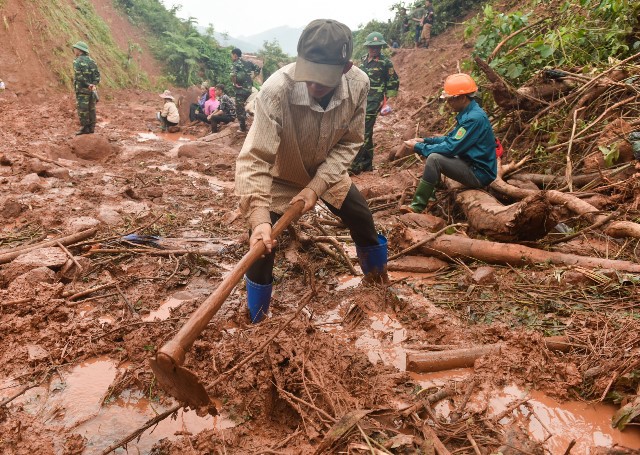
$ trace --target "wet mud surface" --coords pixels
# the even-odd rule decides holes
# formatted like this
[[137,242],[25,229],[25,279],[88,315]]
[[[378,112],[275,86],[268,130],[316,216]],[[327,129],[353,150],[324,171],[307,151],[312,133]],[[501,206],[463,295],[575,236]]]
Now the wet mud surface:
[[[569,271],[545,266],[517,269],[493,266],[491,278],[476,283],[472,274],[485,264],[448,263],[431,271],[390,271],[390,287],[366,284],[349,270],[341,253],[329,254],[307,238],[332,235],[360,274],[352,241],[320,206],[283,237],[276,262],[274,294],[269,317],[257,326],[248,322],[243,284],[238,285],[186,355],[185,367],[196,373],[215,402],[220,415],[198,416],[194,410],[183,410],[147,430],[116,453],[306,454],[321,449],[329,453],[433,453],[431,430],[456,454],[491,453],[563,453],[575,439],[574,453],[606,453],[615,445],[640,449],[640,434],[636,423],[621,432],[610,427],[613,414],[637,394],[640,351],[636,282],[619,277],[566,283]],[[57,124],[43,123],[22,98],[3,101],[0,157],[0,255],[97,226],[96,234],[61,248],[55,244],[33,256],[0,264],[0,452],[10,454],[98,454],[176,404],[158,385],[147,362],[177,331],[246,252],[247,229],[239,213],[233,191],[234,161],[244,138],[233,123],[212,136],[203,125],[186,126],[180,134],[160,134],[154,121],[157,94],[138,92],[107,92],[98,107],[98,133],[91,138],[74,138],[75,112],[71,96],[59,93],[50,100],[60,114]],[[412,185],[421,168],[420,163],[399,168],[385,164],[386,153],[414,134],[415,123],[410,114],[423,103],[409,91],[422,82],[408,78],[415,65],[435,57],[429,50],[401,51],[394,57],[401,77],[409,80],[390,116],[378,119],[376,171],[353,179],[374,208],[375,225],[390,239],[391,254],[404,249],[403,232],[413,224],[398,213],[397,200],[383,201]],[[479,358],[471,369],[425,374],[406,371],[406,353],[484,345],[504,342],[502,352]],[[564,354],[545,349],[543,336],[567,335],[573,348]],[[420,128],[436,130],[445,122],[433,112],[433,121]],[[423,400],[444,389],[449,392],[426,407]],[[447,68],[423,81],[436,87]],[[354,424],[340,433],[346,415]],[[604,240],[603,250],[618,251]]]

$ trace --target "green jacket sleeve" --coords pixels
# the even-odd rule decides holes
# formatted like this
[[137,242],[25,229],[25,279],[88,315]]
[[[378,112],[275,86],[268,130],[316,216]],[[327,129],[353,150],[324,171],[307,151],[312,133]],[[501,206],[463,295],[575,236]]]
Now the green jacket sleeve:
[[386,60],[387,64],[386,65],[387,76],[386,89],[386,96],[389,98],[397,96],[399,87],[399,79],[397,74],[394,69],[393,64],[390,60]]
[[451,157],[456,156],[468,150],[476,144],[477,140],[483,132],[483,128],[481,124],[470,117],[460,124],[448,135],[436,138],[428,138],[425,142],[416,144],[414,148],[417,152],[426,157],[433,153],[437,153]]

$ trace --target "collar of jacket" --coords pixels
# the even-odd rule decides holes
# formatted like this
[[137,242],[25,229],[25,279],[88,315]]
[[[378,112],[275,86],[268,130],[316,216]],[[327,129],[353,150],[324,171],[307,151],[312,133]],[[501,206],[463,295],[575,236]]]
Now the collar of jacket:
[[472,109],[475,109],[475,107],[479,107],[477,103],[474,99],[471,99],[470,103],[469,104],[463,111],[459,112],[456,116],[456,121],[460,122],[464,116],[468,114]]

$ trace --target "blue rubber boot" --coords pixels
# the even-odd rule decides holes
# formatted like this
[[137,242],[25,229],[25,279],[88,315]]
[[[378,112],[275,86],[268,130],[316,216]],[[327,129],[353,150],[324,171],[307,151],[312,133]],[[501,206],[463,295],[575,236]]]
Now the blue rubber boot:
[[261,285],[253,282],[245,275],[247,294],[247,304],[250,316],[251,322],[255,324],[263,320],[267,315],[269,309],[273,284]]
[[386,270],[388,256],[387,239],[382,235],[378,233],[378,238],[379,244],[373,246],[361,247],[356,245],[356,250],[360,265],[365,276],[364,280],[368,282],[388,283],[387,268]]

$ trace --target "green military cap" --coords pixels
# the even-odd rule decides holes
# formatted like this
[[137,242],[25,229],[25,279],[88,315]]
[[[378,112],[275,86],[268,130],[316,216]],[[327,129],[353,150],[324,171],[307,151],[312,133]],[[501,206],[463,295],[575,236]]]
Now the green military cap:
[[366,40],[364,44],[366,46],[382,46],[387,44],[384,39],[382,34],[378,32],[371,32],[366,38]]
[[89,50],[88,46],[85,42],[81,41],[77,41],[72,47],[80,50],[88,54],[89,54]]
[[311,22],[303,31],[299,40],[297,49],[298,53],[294,79],[296,81],[314,82],[329,87],[336,87],[340,82],[344,67],[348,63],[353,51],[352,32],[346,25],[334,20],[326,19],[319,19]]

